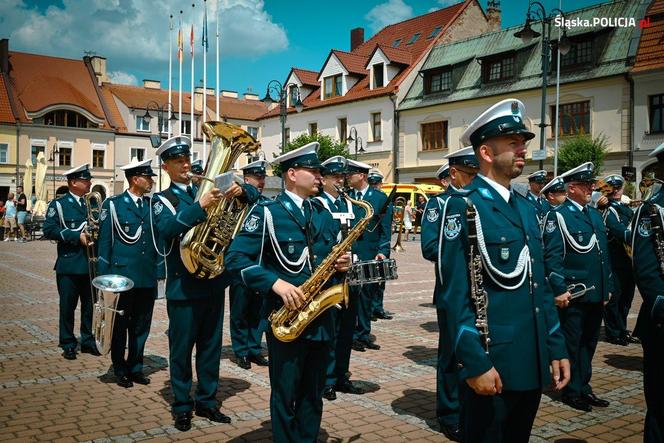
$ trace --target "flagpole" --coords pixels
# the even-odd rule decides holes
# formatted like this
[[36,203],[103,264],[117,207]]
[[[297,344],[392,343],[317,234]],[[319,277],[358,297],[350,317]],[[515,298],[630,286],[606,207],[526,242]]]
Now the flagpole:
[[192,146],[194,145],[195,133],[196,130],[194,114],[194,105],[195,95],[194,86],[195,82],[194,77],[194,61],[195,57],[194,52],[194,8],[196,4],[192,3],[192,17],[190,39],[191,65],[191,86],[190,109],[190,120],[191,118],[190,130],[192,142]]
[[[172,101],[172,42],[173,20],[173,16],[171,13],[169,20],[169,32],[168,36],[169,42],[169,67],[168,90],[168,103],[167,105],[169,109],[168,115],[167,126],[167,138],[171,138],[171,117],[172,109],[171,105]],[[162,128],[159,128],[160,133]]]
[[[207,7],[206,0],[204,0],[204,14],[203,37],[202,41],[203,49],[203,91],[202,114],[202,123],[207,120],[206,109],[207,111],[207,104],[206,100],[207,96],[207,65],[206,58],[207,52]],[[203,147],[202,154],[203,164],[205,164],[207,155],[206,139],[206,135],[203,131]]]
[[216,84],[216,121],[220,121],[220,85],[219,80],[220,69],[219,62],[220,64],[219,53],[219,1],[217,0],[217,8],[215,12],[216,16]]
[[182,24],[182,18],[183,12],[181,9],[180,12],[179,28],[178,37],[178,48],[179,70],[179,85],[178,108],[178,135],[182,135],[182,78],[183,56],[183,47]]

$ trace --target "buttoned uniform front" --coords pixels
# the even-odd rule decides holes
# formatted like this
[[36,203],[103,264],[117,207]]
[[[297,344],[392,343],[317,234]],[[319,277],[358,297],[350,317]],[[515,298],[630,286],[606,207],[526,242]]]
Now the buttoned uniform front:
[[[194,185],[189,192],[172,182],[168,189],[153,196],[151,202],[154,227],[166,258],[167,279],[166,288],[167,309],[169,320],[169,363],[171,383],[173,394],[172,413],[177,414],[192,411],[194,407],[205,409],[218,408],[216,396],[219,378],[219,367],[221,351],[221,337],[224,303],[224,290],[231,280],[231,274],[227,269],[219,276],[213,279],[200,279],[190,274],[182,262],[179,249],[181,237],[190,229],[206,220],[207,213],[194,198],[197,191]],[[190,396],[192,381],[191,354],[196,345],[196,370],[198,383],[193,402]],[[257,198],[255,188],[244,186],[245,200],[251,205]]]
[[[324,207],[314,200],[305,200],[302,205],[303,212],[285,191],[272,200],[264,201],[254,207],[245,220],[242,228],[233,242],[225,258],[227,270],[239,274],[248,288],[264,296],[262,318],[266,319],[271,312],[283,306],[282,298],[271,290],[278,278],[300,287],[312,274],[311,257],[318,264],[325,259],[337,242],[338,225]],[[273,437],[274,442],[316,442],[319,433],[323,404],[322,399],[331,344],[336,328],[329,308],[310,324],[298,338],[290,342],[282,342],[275,338],[271,330],[267,329],[270,383],[271,387],[270,406]],[[308,254],[305,250],[308,242],[307,235],[314,250]]]
[[449,326],[442,297],[443,293],[442,283],[440,277],[440,267],[444,266],[439,260],[439,255],[442,251],[441,247],[444,242],[441,238],[441,219],[445,217],[447,200],[454,191],[452,184],[445,191],[428,200],[422,219],[421,244],[422,257],[434,263],[435,284],[433,296],[433,303],[436,309],[439,335],[437,355],[436,402],[436,418],[445,425],[458,425],[460,408],[459,401],[459,383],[458,372],[453,350],[453,339],[449,334]]
[[[377,289],[375,292],[372,305],[372,317],[385,318],[386,314],[384,307],[384,302],[385,282],[380,282]],[[393,203],[390,203],[387,210],[392,216],[390,216],[390,223],[391,223],[394,212],[394,207]],[[386,255],[384,254],[388,260],[391,256],[391,247],[388,247]],[[380,192],[386,195],[380,188],[375,188],[374,191]],[[390,236],[392,228],[390,224]]]
[[[360,261],[375,259],[376,255],[381,254],[388,256],[390,251],[392,212],[391,205],[388,205],[384,214],[380,214],[387,201],[387,197],[385,193],[374,189],[369,186],[365,189],[352,191],[349,194],[351,198],[364,200],[372,206],[374,214],[367,227],[363,233],[353,245],[352,251]],[[368,342],[371,331],[371,320],[374,295],[379,289],[379,283],[352,286],[351,290],[359,295],[355,295],[358,299],[358,319],[354,339],[363,342]],[[355,218],[352,223],[353,227],[364,215],[363,208],[358,208]]]
[[[230,310],[230,331],[232,348],[236,356],[240,358],[255,356],[262,355],[261,339],[266,325],[261,325],[261,318],[260,314],[263,301],[262,297],[254,291],[249,290],[238,275],[233,280],[230,286],[229,292]],[[263,202],[270,199],[260,194],[258,198],[258,203]]]
[[613,279],[608,251],[606,230],[601,215],[595,208],[585,205],[583,210],[568,198],[548,215],[544,229],[545,260],[547,276],[555,297],[568,291],[568,285],[582,283],[588,288],[595,287],[583,296],[571,301],[567,307],[559,310],[562,327],[565,337],[571,365],[571,379],[563,392],[563,398],[574,399],[592,394],[590,383],[592,372],[592,360],[597,344],[602,316],[603,302],[609,300],[609,295],[613,290]]
[[[643,204],[637,209],[631,225],[634,275],[635,281],[643,300],[638,316],[634,334],[641,340],[643,349],[644,383],[644,391],[647,408],[644,430],[644,443],[661,443],[664,439],[664,374],[664,318],[664,275],[661,269],[661,264],[655,251],[655,237],[652,227],[653,220]],[[661,190],[649,199],[648,203],[657,204],[660,214],[660,223],[664,223],[661,216],[664,206],[664,194]]]
[[[465,189],[467,193],[464,198],[454,195],[448,199],[445,216],[441,219],[444,242],[440,256],[442,293],[440,299],[447,316],[448,335],[454,339],[453,350],[459,364],[459,377],[462,381],[485,373],[493,367],[498,371],[503,385],[503,393],[492,396],[478,395],[462,382],[462,430],[464,441],[527,441],[536,412],[543,387],[551,382],[550,361],[566,358],[567,354],[550,287],[546,283],[540,233],[534,209],[524,198],[516,193],[511,193],[509,204],[502,195],[479,174]],[[488,297],[488,327],[490,342],[486,354],[475,325],[476,317],[471,299],[468,271],[468,227],[466,213],[466,199],[472,201],[480,221],[485,249],[483,263],[490,263],[492,270],[483,272],[483,285]],[[499,274],[508,274],[509,278]]]
[[50,202],[42,229],[46,238],[57,242],[57,257],[55,265],[56,280],[59,296],[59,346],[65,350],[77,349],[77,340],[74,334],[74,315],[79,298],[81,302],[81,318],[80,331],[82,348],[96,349],[95,341],[92,332],[92,297],[88,258],[86,248],[80,242],[81,231],[87,226],[87,208],[83,197],[78,197],[68,193]]
[[537,215],[539,220],[546,215],[546,211],[543,200],[546,200],[539,196],[535,195],[532,191],[528,191],[526,195],[527,200],[533,205],[536,210]]
[[607,338],[622,339],[628,337],[627,326],[627,318],[633,300],[635,285],[631,260],[625,249],[625,245],[629,242],[630,232],[629,228],[634,212],[630,207],[616,200],[610,200],[609,205],[604,214],[604,220],[608,233],[608,248],[612,266],[612,272],[614,279],[614,291],[610,300],[604,308],[604,314],[605,334]]
[[[150,198],[134,196],[126,191],[119,195],[106,199],[102,205],[97,268],[98,275],[117,274],[130,278],[134,284],[132,289],[120,295],[117,309],[124,311],[124,315],[116,315],[111,346],[111,357],[115,375],[119,377],[142,374],[145,345],[149,334],[154,304],[157,294],[157,280],[160,267],[163,273],[164,259],[157,254],[157,246],[150,220]],[[125,347],[128,353],[125,358]]]

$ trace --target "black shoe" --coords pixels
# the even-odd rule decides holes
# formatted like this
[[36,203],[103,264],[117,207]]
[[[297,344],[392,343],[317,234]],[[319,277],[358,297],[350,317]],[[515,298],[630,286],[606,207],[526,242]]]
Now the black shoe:
[[327,385],[329,386],[325,386],[323,393],[323,397],[329,401],[333,401],[337,399],[336,393],[334,387],[335,386]]
[[630,333],[628,333],[622,338],[628,343],[636,344],[640,344],[641,342],[641,340]]
[[68,349],[64,349],[62,355],[65,359],[70,360],[75,360],[77,357],[76,349],[74,348],[66,348]]
[[259,354],[260,355],[252,355],[248,357],[249,361],[254,363],[258,365],[259,366],[268,366],[269,364],[268,360],[266,358]]
[[440,432],[443,433],[446,438],[452,441],[457,442],[461,442],[461,432],[460,428],[458,424],[444,424],[439,421]]
[[187,431],[191,429],[191,417],[192,419],[191,410],[186,412],[177,413],[173,414],[174,420],[174,427],[180,431]]
[[604,407],[609,407],[609,401],[602,399],[598,397],[593,393],[589,393],[591,394],[586,394],[582,395],[582,399],[592,406],[605,408]]
[[374,314],[378,319],[389,320],[393,319],[393,315],[390,313],[384,311],[382,312],[378,312]]
[[243,356],[245,357],[237,357],[237,365],[241,368],[247,370],[249,370],[251,368],[251,364],[248,358],[249,357]]
[[90,354],[94,356],[101,356],[101,354],[97,348],[95,347],[89,347],[85,346],[87,347],[81,347],[81,353],[85,353]]
[[131,379],[127,375],[119,377],[118,376],[117,385],[122,387],[125,388],[129,388],[133,387],[133,383]]
[[590,412],[592,409],[591,405],[584,399],[580,397],[574,397],[570,398],[563,398],[562,401],[565,404],[575,409],[580,410],[586,412]]
[[335,391],[339,392],[358,395],[364,394],[365,392],[364,390],[358,387],[354,386],[350,380],[348,380],[341,383],[337,383],[335,386]]
[[197,416],[204,417],[214,422],[223,423],[231,423],[231,418],[228,416],[220,412],[220,410],[215,408],[198,408],[194,411]]
[[133,373],[130,375],[130,379],[134,382],[142,385],[146,385],[150,384],[150,379],[142,373],[138,372],[139,373]]
[[379,318],[375,315],[372,315],[371,320],[372,322],[376,322],[378,319]]
[[623,346],[627,346],[628,344],[627,340],[623,337],[606,337],[606,341],[611,344]]
[[381,348],[380,345],[377,344],[373,342],[367,340],[362,342],[362,344],[368,349],[374,350],[378,350]]
[[365,352],[366,350],[365,345],[361,342],[357,340],[354,340],[351,347],[352,347],[353,350],[360,352]]

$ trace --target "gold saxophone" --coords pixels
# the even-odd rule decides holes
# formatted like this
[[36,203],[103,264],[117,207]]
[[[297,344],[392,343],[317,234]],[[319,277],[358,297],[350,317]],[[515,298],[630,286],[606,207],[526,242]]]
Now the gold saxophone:
[[[235,198],[230,200],[222,199],[215,205],[206,209],[207,215],[206,221],[189,230],[183,237],[180,243],[180,253],[184,265],[190,273],[201,279],[213,279],[222,273],[224,269],[223,257],[231,241],[239,230],[248,210],[247,204]],[[202,195],[214,187],[215,176],[230,170],[241,154],[252,153],[259,149],[260,145],[250,134],[238,126],[223,122],[210,121],[203,124],[203,130],[211,142],[211,154],[207,162],[206,173],[196,195],[195,201],[199,200]]]
[[325,259],[314,272],[299,288],[304,295],[305,301],[299,309],[290,310],[284,306],[277,310],[272,312],[268,318],[274,335],[277,339],[283,342],[290,342],[296,339],[301,335],[308,325],[325,311],[335,305],[342,303],[348,307],[348,285],[344,283],[335,285],[324,290],[322,288],[335,272],[335,264],[338,258],[350,251],[353,243],[365,230],[374,212],[372,206],[365,201],[349,199],[352,203],[365,209],[365,215],[349,232],[346,238],[335,246]]

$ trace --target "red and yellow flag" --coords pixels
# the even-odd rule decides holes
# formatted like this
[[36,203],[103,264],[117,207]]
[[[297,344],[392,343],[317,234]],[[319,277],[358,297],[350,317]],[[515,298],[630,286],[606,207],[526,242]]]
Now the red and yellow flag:
[[177,41],[178,51],[177,56],[179,61],[182,62],[183,58],[183,44],[182,31],[181,26],[178,32]]
[[195,39],[194,34],[194,26],[192,23],[191,27],[190,40],[190,52],[193,57],[194,51],[194,43]]

